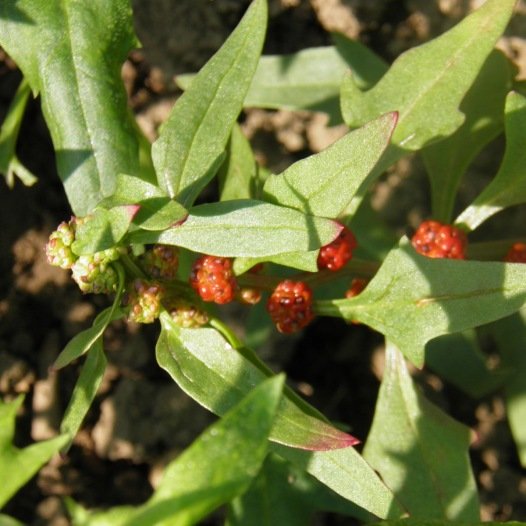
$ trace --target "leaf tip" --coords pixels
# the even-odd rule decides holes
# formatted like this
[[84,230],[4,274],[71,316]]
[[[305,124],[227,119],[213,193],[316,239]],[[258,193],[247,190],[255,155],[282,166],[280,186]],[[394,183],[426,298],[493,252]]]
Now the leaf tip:
[[124,209],[126,213],[127,213],[130,220],[133,220],[141,208],[141,205],[136,204],[138,205],[124,205],[123,209]]
[[307,444],[305,444],[303,449],[311,451],[327,451],[346,448],[355,446],[361,443],[361,441],[355,437],[342,431],[339,431],[331,436],[326,435],[319,438],[316,438]]

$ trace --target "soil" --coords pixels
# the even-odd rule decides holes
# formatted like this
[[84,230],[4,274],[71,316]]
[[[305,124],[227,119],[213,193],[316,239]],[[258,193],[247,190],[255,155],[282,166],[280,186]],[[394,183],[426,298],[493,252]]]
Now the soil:
[[[61,221],[69,218],[70,211],[55,168],[53,150],[37,101],[29,104],[20,137],[19,157],[40,178],[36,186],[28,189],[17,183],[11,190],[0,180],[0,394],[5,401],[25,394],[24,405],[17,422],[16,442],[19,447],[54,436],[78,374],[78,364],[53,374],[48,368],[68,340],[79,331],[89,326],[95,314],[106,304],[103,298],[82,295],[67,273],[46,264],[43,247],[51,231]],[[115,323],[107,333],[105,345],[110,363],[97,399],[67,457],[54,459],[7,504],[3,511],[27,524],[60,526],[69,524],[61,498],[69,495],[88,508],[141,503],[150,495],[165,464],[182,450],[215,418],[182,393],[154,361],[155,328]],[[178,94],[172,76],[198,69],[220,45],[239,20],[249,0],[135,0],[136,29],[145,48],[132,53],[123,68],[123,77],[139,124],[152,140]],[[298,337],[283,338],[276,335],[261,350],[262,356],[276,369],[285,370],[291,383],[332,420],[352,422],[352,433],[365,438],[370,426],[382,370],[383,352],[381,337],[363,325],[348,325],[338,320],[319,319]],[[271,16],[265,53],[287,53],[308,47],[331,44],[327,31],[337,31],[361,40],[390,62],[405,49],[425,41],[450,27],[478,2],[465,0],[392,0],[384,3],[361,0],[270,0]],[[482,502],[483,520],[526,520],[526,476],[519,463],[499,394],[473,401],[425,370],[416,377],[431,398],[475,431],[479,439],[470,451]],[[341,128],[328,128],[324,115],[281,111],[250,110],[243,116],[243,129],[253,142],[259,159],[276,172],[309,153],[321,150],[345,131]],[[428,215],[427,185],[421,164],[407,159],[379,181],[372,202],[387,222],[400,234]],[[507,38],[500,45],[517,60],[523,77],[526,70],[525,4],[521,2]],[[0,120],[4,116],[21,76],[7,56],[0,56]],[[316,525],[353,524],[330,515],[318,516]],[[524,214],[513,218],[524,225]]]

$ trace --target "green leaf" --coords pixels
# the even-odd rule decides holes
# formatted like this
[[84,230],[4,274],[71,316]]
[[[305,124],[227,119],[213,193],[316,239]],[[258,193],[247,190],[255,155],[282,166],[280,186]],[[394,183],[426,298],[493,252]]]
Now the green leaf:
[[[268,438],[280,399],[285,377],[281,375],[265,381],[252,390],[219,421],[211,426],[187,449],[174,461],[168,465],[158,488],[148,502],[132,511],[130,507],[122,508],[121,517],[112,510],[115,518],[110,524],[114,525],[139,526],[152,524],[176,526],[193,525],[216,508],[245,491],[260,469],[267,454]],[[83,524],[91,526],[109,524],[105,519],[106,514],[97,514]]]
[[23,166],[16,156],[16,145],[25,110],[30,92],[29,84],[24,78],[18,88],[14,98],[10,105],[6,116],[0,130],[0,173],[4,175],[8,186],[12,188],[15,182],[15,176],[19,178],[25,186],[31,186],[38,180],[30,171]]
[[[451,526],[451,521],[443,520],[429,520],[415,519],[407,518],[409,519],[384,521],[372,524],[369,526]],[[455,522],[454,525],[459,526],[526,526],[526,523],[513,521],[505,522],[495,522],[491,521],[487,522]]]
[[308,272],[318,272],[317,260],[319,251],[315,250],[316,251],[298,252],[284,253],[273,256],[265,256],[258,258],[247,258],[239,257],[235,259],[233,267],[235,274],[239,275],[245,272],[259,263],[271,262],[276,264],[285,266]]
[[379,473],[411,516],[417,518],[442,518],[450,520],[479,520],[479,507],[476,485],[469,461],[468,450],[470,439],[470,431],[424,398],[413,383],[401,354],[395,347],[388,343],[386,347],[386,365],[375,411],[372,427],[364,449],[364,457]]
[[253,153],[249,142],[246,138],[238,125],[235,125],[232,130],[227,149],[227,156],[218,174],[218,178],[220,183],[220,200],[224,201],[238,199],[247,199],[257,197],[259,190],[260,183],[257,178],[258,172]]
[[522,466],[526,468],[526,355],[524,351],[526,347],[526,309],[522,309],[518,313],[494,323],[486,328],[495,340],[500,352],[502,361],[502,367],[508,374],[507,380],[504,385],[506,409],[506,414],[517,449],[518,455]]
[[170,198],[158,187],[140,178],[124,174],[119,174],[116,179],[116,188],[114,194],[100,203],[103,207],[109,208],[128,205],[140,208],[133,217],[133,224],[144,230],[164,230],[183,220],[188,213],[184,207]]
[[279,175],[272,175],[266,180],[263,190],[266,198],[278,204],[298,209],[317,216],[336,217],[345,210],[364,181],[373,170],[388,145],[397,121],[397,113],[389,113],[348,134],[320,153],[310,156],[295,163]]
[[255,107],[277,109],[325,111],[330,114],[333,122],[341,121],[338,100],[340,84],[349,67],[347,63],[335,47],[321,47],[302,50],[296,53],[285,55],[263,56],[260,60],[250,88],[243,104],[247,107]]
[[53,369],[57,370],[64,367],[90,350],[102,336],[109,323],[123,317],[123,312],[115,306],[121,301],[118,293],[112,307],[107,308],[98,314],[94,321],[92,326],[73,337],[59,355],[53,365]]
[[[337,46],[308,48],[288,55],[267,55],[260,58],[252,83],[245,98],[244,107],[253,107],[279,109],[322,111],[330,115],[330,124],[337,124],[341,122],[341,115],[339,105],[340,85],[346,73],[351,70],[360,88],[367,88],[377,82],[388,68],[385,62],[360,42],[350,40],[342,34],[333,33],[332,38]],[[187,90],[195,78],[195,74],[177,75],[176,82],[181,89]]]
[[0,508],[25,484],[34,476],[37,472],[68,440],[68,436],[61,436],[48,440],[33,444],[23,449],[16,448],[13,444],[16,414],[23,401],[23,397],[19,397],[11,403],[4,403],[0,400],[0,479],[2,483],[0,487]]
[[352,127],[358,126],[388,112],[399,111],[399,121],[393,136],[393,144],[411,151],[417,150],[435,140],[449,136],[464,122],[464,116],[459,110],[459,106],[497,40],[504,30],[512,13],[515,0],[487,0],[483,5],[450,30],[431,41],[406,52],[398,58],[380,81],[370,90],[362,92],[350,76],[342,85],[342,112],[346,123]]
[[14,518],[3,514],[0,514],[0,526],[25,526],[20,522]]
[[512,92],[506,98],[505,115],[506,151],[497,175],[491,182],[467,209],[457,218],[456,223],[461,224],[472,230],[478,226],[487,219],[504,208],[526,202],[526,150],[525,146],[526,126],[526,98],[518,93]]
[[362,89],[368,89],[375,85],[387,71],[389,67],[387,63],[369,48],[358,41],[352,40],[340,33],[331,33],[331,37],[338,51],[344,59],[351,71],[354,80],[357,86]]
[[100,337],[94,343],[88,354],[64,414],[60,427],[61,433],[66,434],[70,437],[70,441],[63,450],[69,448],[73,439],[77,433],[94,399],[103,377],[106,368],[107,362],[102,346],[102,341]]
[[[183,390],[199,403],[211,411],[219,415],[223,414],[251,389],[268,376],[239,353],[214,329],[178,329],[167,314],[161,317],[162,330],[157,346],[157,359],[160,366],[167,371]],[[270,436],[273,441],[309,450],[342,448],[357,443],[353,437],[304,412],[288,398],[284,398],[280,404],[275,425]]]
[[91,215],[86,217],[84,222],[77,225],[75,235],[75,240],[72,246],[73,252],[78,255],[90,255],[100,251],[115,247],[122,239],[126,233],[138,209],[136,205],[125,205],[112,208],[108,210],[104,208],[97,208]]
[[102,198],[110,196],[115,187],[115,176],[119,173],[135,173],[139,170],[137,141],[127,105],[127,98],[121,78],[121,66],[131,49],[138,45],[133,33],[129,0],[93,0],[87,3],[68,0],[45,2],[38,0],[4,0],[0,7],[0,44],[16,62],[23,72],[35,94],[40,93],[44,116],[50,131],[57,157],[58,170],[75,215],[83,216],[90,212]]
[[456,194],[461,179],[469,165],[485,145],[498,135],[503,127],[503,114],[505,98],[511,86],[512,70],[508,59],[499,50],[494,50],[485,61],[474,82],[462,102],[459,109],[465,114],[465,121],[451,136],[433,144],[422,151],[423,158],[431,181],[432,215],[435,219],[447,223],[451,223]]
[[444,335],[431,341],[426,345],[425,356],[425,364],[442,377],[473,398],[480,398],[498,389],[504,382],[507,376],[504,372],[499,370],[493,371],[489,368],[486,357],[479,348],[475,332],[471,330],[453,334]]
[[248,490],[230,504],[227,526],[304,526],[312,523],[312,518],[316,511],[330,511],[346,515],[357,516],[364,521],[370,521],[372,517],[356,506],[338,496],[305,472],[275,455],[269,455],[262,469]]
[[189,88],[177,102],[163,127],[159,138],[152,147],[152,155],[160,186],[171,196],[185,206],[191,205],[201,190],[214,175],[217,162],[227,144],[231,130],[242,108],[242,104],[253,77],[261,51],[266,29],[267,7],[265,0],[254,0],[240,23],[221,48],[199,72]]
[[404,511],[396,501],[391,491],[380,479],[373,469],[355,449],[350,447],[342,449],[323,451],[307,451],[291,448],[277,444],[272,444],[273,451],[309,473],[338,494],[371,513],[381,518],[392,517],[400,517]]
[[526,265],[486,262],[426,258],[416,253],[405,238],[398,247],[390,252],[377,274],[362,293],[353,299],[317,302],[317,313],[333,315],[360,321],[381,332],[391,341],[417,366],[422,366],[424,361],[424,346],[430,340],[440,335],[466,330],[506,316],[518,310],[526,301]]
[[160,243],[181,246],[197,252],[226,257],[264,257],[296,251],[307,251],[316,249],[332,241],[338,234],[341,228],[336,222],[326,219],[305,215],[295,210],[255,200],[235,200],[201,205],[192,208],[186,220],[180,225],[161,232],[138,232],[130,234],[129,238],[131,243]]
[[[292,444],[294,448],[273,444],[273,450],[311,474],[340,495],[379,517],[386,517],[390,512],[399,517],[402,511],[393,501],[392,494],[354,448],[345,446],[353,443],[355,439],[313,416],[318,413],[304,401],[296,402],[286,390],[286,397],[282,399],[270,438],[274,442]],[[263,371],[238,351],[234,350],[216,331],[209,329],[178,329],[167,316],[161,316],[162,329],[156,351],[159,365],[169,373],[183,390],[202,405],[221,416],[255,385],[261,382],[269,373]],[[322,448],[326,451],[313,451]],[[328,449],[338,447],[343,449]]]

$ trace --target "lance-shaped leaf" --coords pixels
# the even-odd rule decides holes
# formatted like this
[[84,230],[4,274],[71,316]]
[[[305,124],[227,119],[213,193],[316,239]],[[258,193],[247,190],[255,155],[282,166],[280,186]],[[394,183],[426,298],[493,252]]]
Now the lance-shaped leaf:
[[0,400],[0,479],[2,483],[0,487],[0,508],[26,483],[34,476],[37,472],[68,440],[68,436],[61,436],[31,445],[23,449],[16,448],[13,444],[16,414],[23,401],[22,396],[12,402],[5,404]]
[[123,174],[119,174],[116,179],[116,186],[114,194],[100,203],[100,205],[110,209],[115,207],[124,206],[137,207],[137,211],[133,217],[133,224],[144,230],[163,230],[172,226],[183,220],[188,212],[183,206],[169,197],[157,186],[138,177]]
[[480,398],[498,389],[506,380],[508,376],[505,371],[490,369],[487,357],[481,350],[478,344],[475,331],[470,330],[459,333],[444,335],[429,342],[425,350],[425,363],[440,376],[473,398]]
[[232,131],[227,150],[227,156],[218,174],[218,178],[220,183],[220,200],[223,201],[237,199],[246,199],[258,197],[260,183],[257,178],[258,174],[256,162],[249,142],[246,138],[238,125],[234,125]]
[[465,120],[461,127],[451,136],[433,144],[422,151],[423,158],[431,181],[432,199],[432,217],[447,224],[451,222],[457,189],[461,179],[469,165],[485,145],[500,133],[503,127],[503,113],[506,96],[511,87],[512,69],[508,59],[499,50],[494,50],[485,61],[477,77],[460,105],[460,109],[465,115]]
[[0,526],[24,526],[24,524],[13,518],[4,514],[0,514]]
[[53,369],[59,369],[64,367],[90,350],[102,336],[109,323],[123,317],[123,312],[116,307],[120,300],[121,293],[117,293],[113,306],[106,309],[99,313],[95,319],[92,326],[73,337],[58,356],[53,365]]
[[[82,523],[86,526],[100,526],[104,524],[134,526],[152,525],[161,526],[183,526],[196,524],[217,507],[233,499],[247,488],[260,469],[267,454],[269,434],[281,396],[284,380],[283,376],[277,376],[262,383],[252,390],[219,421],[211,426],[179,456],[167,466],[160,484],[152,496],[144,505],[134,508],[129,506],[112,509],[108,512],[98,513],[85,517]],[[77,509],[77,516],[83,511]]]
[[506,151],[497,175],[469,207],[457,218],[456,223],[463,224],[470,229],[474,229],[484,221],[504,208],[526,202],[526,97],[515,92],[511,92],[506,99],[505,117]]
[[114,247],[122,240],[139,208],[137,205],[125,205],[112,208],[108,210],[104,208],[98,208],[82,222],[76,226],[75,236],[75,240],[72,245],[73,252],[78,255],[88,255]]
[[517,313],[492,324],[486,329],[496,341],[501,357],[503,370],[508,373],[504,388],[507,417],[516,446],[521,465],[526,468],[526,335],[526,309],[522,309]]
[[191,205],[200,191],[214,175],[218,160],[226,146],[233,126],[242,108],[242,104],[256,68],[265,36],[267,12],[266,0],[254,0],[240,23],[221,48],[196,76],[189,88],[177,102],[163,127],[159,138],[152,147],[152,155],[160,186],[171,196],[185,206]]
[[464,116],[459,110],[459,105],[506,26],[513,10],[515,0],[487,0],[482,6],[450,30],[429,42],[406,52],[395,61],[389,70],[373,88],[365,92],[361,91],[350,76],[342,87],[342,111],[345,122],[354,128],[382,114],[393,111],[399,111],[399,123],[393,135],[393,143],[407,150],[417,150],[435,140],[449,136],[464,122]]
[[[251,389],[265,379],[267,375],[230,346],[226,340],[214,329],[178,329],[167,315],[163,315],[161,319],[163,329],[157,345],[157,359],[161,367],[166,370],[185,392],[209,410],[219,415],[223,414]],[[275,424],[270,437],[273,441],[309,450],[342,448],[355,444],[357,439],[306,413],[285,397],[280,404]]]
[[348,448],[324,451],[308,451],[287,447],[277,444],[272,444],[272,450],[295,465],[305,470],[335,492],[376,516],[381,518],[394,517],[400,517],[404,512],[391,491],[380,479],[374,470],[354,448]]
[[233,268],[236,275],[242,274],[251,268],[260,263],[270,262],[308,272],[317,272],[318,270],[317,261],[319,250],[314,251],[287,253],[280,254],[273,256],[266,256],[258,258],[244,258],[240,257],[235,259]]
[[[252,83],[245,98],[244,106],[277,109],[324,111],[329,115],[331,124],[341,123],[341,115],[339,105],[340,86],[345,75],[350,69],[359,87],[364,89],[372,86],[378,81],[388,68],[384,61],[368,48],[359,42],[351,40],[341,34],[335,33],[331,35],[336,46],[310,48],[286,55],[267,55],[260,58]],[[184,90],[188,89],[195,76],[194,74],[178,75],[175,82]]]
[[270,175],[263,188],[265,197],[273,202],[319,216],[336,217],[347,207],[365,179],[373,170],[388,145],[397,121],[397,113],[389,113],[348,134],[320,153],[310,156],[295,163],[279,175]]
[[138,169],[138,145],[130,115],[127,108],[127,99],[120,73],[122,64],[130,50],[137,45],[131,19],[131,10],[128,0],[93,0],[89,2],[75,2],[71,0],[44,2],[37,0],[4,0],[0,6],[0,43],[19,65],[35,94],[40,93],[44,115],[51,134],[57,157],[58,170],[74,213],[80,217],[90,212],[101,199],[111,194],[115,187],[115,176],[119,173],[136,173]]
[[30,91],[29,85],[24,78],[18,88],[14,98],[10,105],[6,116],[0,130],[0,174],[4,174],[8,187],[13,188],[15,181],[15,176],[19,178],[25,186],[30,186],[36,182],[37,178],[26,168],[22,164],[16,156],[16,145]]
[[364,522],[368,522],[373,518],[355,505],[332,492],[303,470],[287,462],[276,455],[272,454],[268,456],[262,469],[248,490],[230,504],[226,526],[304,526],[312,523],[312,519],[316,511],[330,511],[356,517]]
[[[400,516],[402,511],[394,501],[392,494],[354,448],[349,446],[355,443],[355,438],[338,430],[316,416],[316,410],[304,402],[294,402],[292,397],[286,390],[286,396],[281,401],[270,437],[275,443],[272,447],[277,453],[310,473],[341,496],[379,517]],[[210,329],[178,329],[167,315],[162,315],[161,320],[163,328],[157,346],[156,352],[159,365],[169,373],[184,391],[201,404],[220,415],[226,411],[269,374],[232,348],[217,332]],[[276,443],[287,443],[294,447],[281,446]]]
[[[427,520],[407,518],[408,519],[383,521],[368,525],[371,526],[451,526],[451,521],[438,519],[429,519]],[[504,524],[507,526],[526,526],[525,522],[512,521],[500,522],[489,521],[479,522],[481,521],[460,522],[454,521],[455,526],[501,526]]]
[[450,417],[423,397],[411,379],[402,355],[394,346],[387,344],[386,353],[386,365],[375,411],[372,427],[364,449],[364,457],[379,473],[412,517],[475,521],[479,520],[479,507],[476,485],[471,469],[468,453],[470,430]]
[[64,414],[60,427],[61,433],[66,434],[70,437],[70,441],[63,450],[69,447],[80,427],[94,399],[103,377],[106,368],[107,362],[102,346],[102,341],[100,337],[93,345],[88,354]]
[[293,251],[307,251],[316,249],[332,241],[340,232],[342,226],[331,220],[307,215],[295,210],[255,200],[237,200],[202,205],[192,208],[186,220],[180,225],[161,232],[139,232],[130,234],[129,238],[132,243],[160,243],[181,246],[197,252],[226,257],[260,257],[285,253]]
[[390,252],[377,274],[361,294],[353,299],[318,302],[317,309],[320,314],[335,315],[358,320],[381,332],[391,341],[418,367],[424,364],[424,349],[426,342],[440,335],[470,329],[506,316],[518,310],[526,301],[526,265],[427,258],[416,253],[407,241],[403,240],[399,247]]

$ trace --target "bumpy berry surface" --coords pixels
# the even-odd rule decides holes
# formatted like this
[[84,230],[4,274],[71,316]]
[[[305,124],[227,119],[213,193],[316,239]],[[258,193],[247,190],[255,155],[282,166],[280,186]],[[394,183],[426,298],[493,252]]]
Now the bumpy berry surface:
[[51,234],[45,248],[48,262],[52,265],[65,269],[71,268],[77,259],[76,255],[71,251],[71,246],[75,238],[75,225],[71,220],[69,223],[63,222]]
[[141,256],[140,261],[142,267],[148,275],[155,279],[164,280],[172,280],[176,278],[178,265],[178,252],[176,247],[168,245],[157,244],[150,248]]
[[127,290],[123,303],[127,310],[129,320],[139,323],[153,323],[159,317],[162,307],[162,301],[165,290],[162,285],[157,282],[137,279],[130,284]]
[[113,292],[117,289],[118,281],[118,277],[116,272],[110,265],[111,262],[115,261],[120,257],[121,253],[120,249],[116,248],[113,248],[98,252],[91,255],[80,255],[71,268],[73,278],[78,285],[81,291],[85,293],[109,293]]
[[293,333],[303,328],[311,322],[314,317],[312,309],[312,291],[305,283],[286,280],[280,283],[269,298],[267,304],[267,310],[276,326],[279,331],[286,334]]
[[205,255],[196,260],[193,266],[189,282],[204,301],[222,304],[228,303],[234,299],[237,283],[232,268],[232,260],[228,258]]
[[179,326],[185,328],[198,328],[208,323],[209,319],[207,313],[199,309],[197,306],[183,298],[172,298],[163,301],[163,304],[175,323]]
[[360,278],[354,278],[351,283],[349,288],[346,292],[345,296],[349,299],[357,296],[364,290],[368,283],[368,280]]
[[435,258],[465,259],[465,251],[467,244],[467,239],[465,233],[459,229],[451,225],[443,224],[437,221],[429,220],[421,224],[412,238],[412,242],[413,246],[417,252],[428,257]]
[[317,262],[319,270],[328,269],[332,271],[336,271],[342,268],[352,257],[352,251],[356,248],[357,244],[356,240],[352,232],[346,227],[342,225],[343,227],[337,238],[329,244],[322,247],[320,250]]
[[517,242],[510,248],[503,261],[509,262],[518,263],[526,263],[526,243]]

